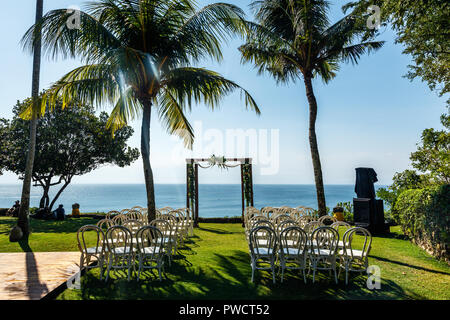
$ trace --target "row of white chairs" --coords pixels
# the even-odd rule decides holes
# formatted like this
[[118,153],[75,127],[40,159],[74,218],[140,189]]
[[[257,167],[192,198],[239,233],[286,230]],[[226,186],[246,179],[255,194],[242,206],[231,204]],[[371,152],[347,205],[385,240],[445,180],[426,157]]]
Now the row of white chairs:
[[264,207],[260,210],[256,208],[252,207],[247,207],[244,212],[244,225],[248,225],[249,221],[253,218],[257,217],[260,219],[268,219],[275,224],[279,221],[290,219],[297,221],[302,225],[313,221],[317,221],[324,225],[328,225],[338,220],[334,217],[327,215],[321,217],[317,216],[317,215],[314,209],[307,207],[301,206],[294,208],[284,206],[279,208],[271,207]]
[[[276,229],[269,220],[257,222],[250,231],[247,238],[250,252],[253,283],[255,270],[271,270],[274,284],[275,282],[275,269],[277,265],[281,271],[281,283],[286,269],[302,270],[305,283],[306,283],[306,269],[313,272],[313,284],[315,280],[316,271],[321,270],[333,271],[336,283],[338,282],[337,265],[340,271],[344,270],[347,285],[349,272],[365,272],[368,266],[368,256],[371,247],[372,237],[369,231],[363,228],[351,226],[343,222],[335,222],[331,226],[315,225],[310,225],[306,228],[302,228],[295,220],[285,221]],[[340,242],[340,227],[347,228]],[[353,237],[357,234],[361,237]]]
[[[158,269],[160,279],[161,281],[161,268],[165,267],[163,257],[167,257],[170,266],[173,257],[176,253],[178,245],[186,239],[190,230],[191,223],[182,212],[186,209],[170,210],[158,210],[156,219],[148,222],[144,214],[139,215],[135,207],[126,211],[116,211],[101,220],[95,225],[87,225],[79,229],[77,235],[78,245],[81,252],[80,263],[80,271],[84,266],[88,269],[98,267],[102,278],[105,262],[107,266],[107,281],[111,269],[127,269],[129,280],[132,267],[135,271],[135,264],[136,258],[139,265],[138,280],[142,269]],[[88,238],[84,235],[95,233],[97,241],[95,246],[88,246]]]

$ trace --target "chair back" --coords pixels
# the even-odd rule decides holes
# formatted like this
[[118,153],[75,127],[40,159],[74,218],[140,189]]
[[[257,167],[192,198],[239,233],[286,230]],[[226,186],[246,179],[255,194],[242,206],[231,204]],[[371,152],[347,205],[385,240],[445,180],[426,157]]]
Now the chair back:
[[293,255],[302,255],[306,254],[307,250],[308,237],[304,230],[297,226],[293,226],[285,228],[281,231],[280,236],[280,251],[282,254]]
[[[85,254],[98,255],[102,254],[103,250],[104,242],[104,234],[102,230],[98,227],[94,225],[85,225],[78,230],[77,235],[78,247],[80,251]],[[95,246],[89,245],[94,242],[91,240],[95,240]],[[88,248],[90,249],[88,252]]]
[[105,218],[107,219],[111,219],[115,216],[120,214],[120,212],[119,211],[111,210],[113,211],[108,211],[110,212],[106,213]]
[[103,229],[105,233],[110,227],[111,227],[115,225],[114,221],[110,219],[102,219],[98,221],[96,225],[98,227],[103,231]]
[[271,218],[272,223],[276,226],[282,222],[287,220],[291,220],[292,219],[290,215],[286,214],[279,214],[272,219]]
[[130,230],[122,225],[116,225],[110,228],[109,228],[106,234],[106,241],[108,248],[109,252],[115,254],[119,254],[128,253],[132,252],[133,244],[133,236]]
[[163,255],[164,238],[165,239],[161,231],[157,228],[153,226],[144,226],[138,230],[136,235],[138,247],[138,252],[144,254],[152,260],[156,260]]
[[122,226],[130,230],[133,235],[136,235],[138,230],[143,226],[143,223],[141,221],[137,220],[131,220],[131,219],[123,222]]
[[164,236],[167,236],[171,234],[172,228],[170,224],[167,220],[161,219],[155,219],[150,222],[149,225],[156,228],[160,230]]
[[[354,227],[349,229],[345,232],[343,237],[344,251],[344,255],[348,256],[348,257],[353,259],[355,256],[354,252],[357,250],[361,252],[361,255],[358,255],[358,258],[363,259],[367,259],[369,253],[371,248],[372,239],[372,235],[367,229],[360,227]],[[356,234],[360,238],[356,241],[354,241]]]
[[123,222],[127,220],[127,218],[125,214],[120,214],[115,216],[111,219],[115,225],[119,225],[123,224]]
[[274,212],[278,212],[277,211],[275,208],[271,207],[264,207],[260,210],[260,214],[266,216],[266,218],[270,218],[270,217]]
[[351,228],[351,225],[349,223],[341,221],[337,221],[333,223],[330,226],[335,229],[339,232],[341,227],[342,228],[346,230],[344,231],[346,231]]
[[312,246],[315,249],[324,250],[328,250],[330,255],[335,255],[338,247],[339,237],[339,233],[335,229],[328,226],[321,226],[313,231],[311,238]]
[[166,220],[170,225],[172,230],[173,231],[177,232],[178,230],[178,225],[176,216],[172,215],[174,214],[166,213],[168,214],[162,214],[160,217],[160,219]]
[[299,225],[296,220],[291,219],[287,219],[289,220],[284,220],[276,226],[276,231],[279,236],[283,230],[289,227],[299,227]]
[[333,223],[338,221],[335,217],[327,215],[323,215],[325,216],[321,216],[318,220],[320,222],[324,225],[331,225]]
[[122,214],[126,214],[132,209],[123,209],[119,212]]
[[250,231],[249,240],[249,244],[251,253],[256,256],[256,260],[260,256],[270,255],[274,255],[276,250],[277,242],[277,238],[274,229],[267,226],[259,226],[254,228]]
[[309,236],[312,235],[313,231],[318,228],[322,226],[322,224],[320,222],[316,221],[313,221],[306,223],[303,228],[304,230]]

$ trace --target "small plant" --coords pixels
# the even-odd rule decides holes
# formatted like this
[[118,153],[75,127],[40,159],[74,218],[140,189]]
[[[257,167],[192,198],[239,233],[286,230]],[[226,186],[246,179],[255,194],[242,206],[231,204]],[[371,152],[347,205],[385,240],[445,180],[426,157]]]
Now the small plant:
[[350,202],[340,202],[338,203],[337,203],[336,207],[340,207],[343,208],[344,220],[347,222],[353,222],[353,218],[354,214],[353,209],[353,204]]

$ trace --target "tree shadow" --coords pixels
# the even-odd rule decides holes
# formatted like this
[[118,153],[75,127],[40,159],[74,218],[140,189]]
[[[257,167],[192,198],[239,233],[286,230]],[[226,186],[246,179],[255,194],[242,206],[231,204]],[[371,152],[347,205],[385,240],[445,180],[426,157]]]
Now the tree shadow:
[[19,245],[25,253],[26,267],[26,289],[28,298],[32,300],[38,300],[42,297],[49,292],[49,290],[46,284],[40,281],[39,272],[35,255],[30,246],[28,240],[28,235],[19,241]]
[[412,292],[406,292],[393,281],[381,279],[381,290],[371,290],[367,288],[367,276],[361,275],[351,275],[349,282],[346,286],[341,274],[339,283],[335,285],[334,278],[327,273],[317,273],[316,282],[312,284],[312,275],[308,275],[306,284],[304,283],[303,276],[299,271],[288,271],[285,275],[285,279],[282,284],[278,275],[276,284],[272,283],[271,273],[267,271],[257,271],[255,275],[255,282],[251,283],[251,271],[249,255],[245,251],[235,250],[228,254],[214,254],[212,264],[214,268],[207,266],[193,266],[188,259],[174,260],[171,267],[167,267],[161,283],[155,273],[144,273],[140,281],[133,280],[128,282],[123,275],[111,276],[111,280],[107,282],[99,280],[98,272],[90,271],[82,279],[81,299],[167,299],[174,300],[181,299],[228,300],[253,299],[273,299],[299,300],[320,299],[324,300],[345,299],[359,300],[388,299],[423,299],[423,297]]
[[450,273],[442,271],[430,269],[414,265],[408,264],[403,262],[392,260],[390,259],[377,256],[370,255],[370,257],[381,261],[395,264],[411,268],[415,268],[414,269],[432,273],[446,275],[450,275]]
[[215,228],[210,228],[198,227],[198,230],[201,230],[207,232],[218,234],[238,234],[242,232],[233,232],[221,229]]

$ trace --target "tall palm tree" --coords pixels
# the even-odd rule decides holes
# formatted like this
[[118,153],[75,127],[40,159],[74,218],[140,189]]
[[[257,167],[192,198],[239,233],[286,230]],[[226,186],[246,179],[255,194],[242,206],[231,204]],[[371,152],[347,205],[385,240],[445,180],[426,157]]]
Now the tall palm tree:
[[[71,14],[64,10],[55,10],[48,13],[24,35],[24,44],[31,47],[39,37],[35,30],[42,28],[42,43],[48,54],[54,57],[58,55],[81,58],[85,64],[65,75],[50,88],[43,97],[41,106],[44,113],[46,106],[53,107],[57,96],[62,96],[64,108],[74,99],[100,106],[107,104],[114,105],[108,125],[114,131],[142,112],[141,148],[150,220],[155,217],[155,204],[153,176],[150,160],[150,125],[152,111],[156,111],[169,133],[179,135],[188,147],[192,146],[194,135],[191,126],[185,116],[185,111],[190,109],[193,103],[204,102],[213,109],[217,107],[222,97],[237,88],[244,94],[246,106],[259,113],[258,107],[249,93],[234,82],[226,79],[216,72],[191,66],[205,58],[211,57],[218,61],[222,58],[220,43],[233,34],[242,34],[245,30],[243,10],[230,4],[218,3],[209,5],[197,11],[193,0],[97,0],[86,5],[86,11],[79,12],[80,28],[66,28],[67,21]],[[29,116],[29,111],[22,116]]]
[[[25,237],[29,234],[29,225],[28,214],[30,202],[30,196],[32,175],[35,155],[36,143],[36,132],[37,128],[39,87],[40,79],[41,53],[41,43],[40,37],[33,43],[33,60],[32,83],[32,96],[33,106],[30,119],[30,127],[29,148],[27,156],[26,167],[23,183],[21,199],[21,204],[18,216],[18,225],[21,229]],[[41,21],[43,14],[43,0],[36,0],[36,22]],[[37,29],[36,31],[38,35],[41,31]]]
[[253,62],[258,69],[258,73],[269,72],[278,82],[285,83],[303,78],[304,84],[309,105],[309,141],[314,173],[319,214],[326,215],[326,206],[321,165],[315,129],[317,114],[317,102],[313,90],[312,79],[318,76],[326,83],[335,77],[340,62],[350,61],[356,64],[363,53],[381,48],[383,42],[370,41],[363,39],[361,43],[355,43],[365,31],[360,19],[355,19],[349,14],[331,26],[328,17],[329,2],[322,0],[264,0],[252,2],[251,7],[255,12],[256,23],[247,23],[250,30],[246,43],[239,48],[242,54],[242,62]]

